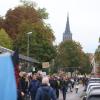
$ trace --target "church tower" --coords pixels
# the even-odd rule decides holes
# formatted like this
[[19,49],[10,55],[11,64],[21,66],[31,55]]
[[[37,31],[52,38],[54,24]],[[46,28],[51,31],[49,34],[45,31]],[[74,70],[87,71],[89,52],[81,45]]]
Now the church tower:
[[67,21],[65,31],[63,34],[63,41],[70,40],[72,40],[72,34],[70,30],[69,19],[69,14],[67,17]]

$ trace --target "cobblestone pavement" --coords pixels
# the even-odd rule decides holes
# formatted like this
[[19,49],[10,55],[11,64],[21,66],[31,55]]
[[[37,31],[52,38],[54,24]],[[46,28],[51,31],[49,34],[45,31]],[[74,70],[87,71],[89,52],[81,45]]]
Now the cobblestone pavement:
[[[80,84],[78,93],[75,93],[75,89],[73,89],[73,92],[67,92],[66,96],[66,100],[82,100],[82,98],[80,98],[81,94],[82,94],[84,87],[81,85]],[[60,95],[59,100],[63,100],[62,97],[62,93],[60,91]]]

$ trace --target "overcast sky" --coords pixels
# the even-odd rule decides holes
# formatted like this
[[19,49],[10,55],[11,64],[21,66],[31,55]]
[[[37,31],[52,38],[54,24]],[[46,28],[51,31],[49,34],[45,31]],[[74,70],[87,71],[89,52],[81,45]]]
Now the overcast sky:
[[[48,22],[51,26],[54,32],[56,38],[56,42],[57,44],[61,42],[62,40],[64,30],[65,32],[65,27],[67,19],[67,14],[69,11],[69,18],[70,28],[73,35],[73,40],[80,42],[80,43],[82,46],[84,51],[87,52],[95,52],[96,49],[98,45],[98,41],[100,34],[100,0],[32,0],[36,2],[37,2],[38,6],[42,8],[46,8],[48,13],[49,13],[49,18]],[[12,8],[19,4],[19,0],[3,0],[1,1],[0,2],[0,15],[4,16],[6,12],[9,8]]]

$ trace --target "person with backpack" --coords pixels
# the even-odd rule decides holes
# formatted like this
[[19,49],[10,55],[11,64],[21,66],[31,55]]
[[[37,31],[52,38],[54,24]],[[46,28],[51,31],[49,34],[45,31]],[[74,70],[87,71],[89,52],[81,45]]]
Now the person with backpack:
[[57,100],[55,91],[54,90],[51,86],[50,88],[49,79],[49,78],[45,76],[44,78],[43,76],[42,83],[42,84],[38,89],[35,100]]
[[28,95],[30,92],[31,100],[35,100],[35,97],[38,89],[41,83],[37,80],[36,74],[33,74],[32,77],[32,79],[29,85],[28,91]]

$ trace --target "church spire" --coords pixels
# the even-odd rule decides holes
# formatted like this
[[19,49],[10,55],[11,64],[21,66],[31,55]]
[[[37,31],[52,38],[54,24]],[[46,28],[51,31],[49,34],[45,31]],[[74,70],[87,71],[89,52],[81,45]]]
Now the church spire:
[[63,35],[63,41],[68,40],[72,40],[72,35],[70,30],[69,17],[69,12],[67,15],[67,21],[65,31]]
[[65,34],[68,33],[66,34],[70,34],[70,30],[69,19],[69,12],[67,16],[67,21],[66,25]]

